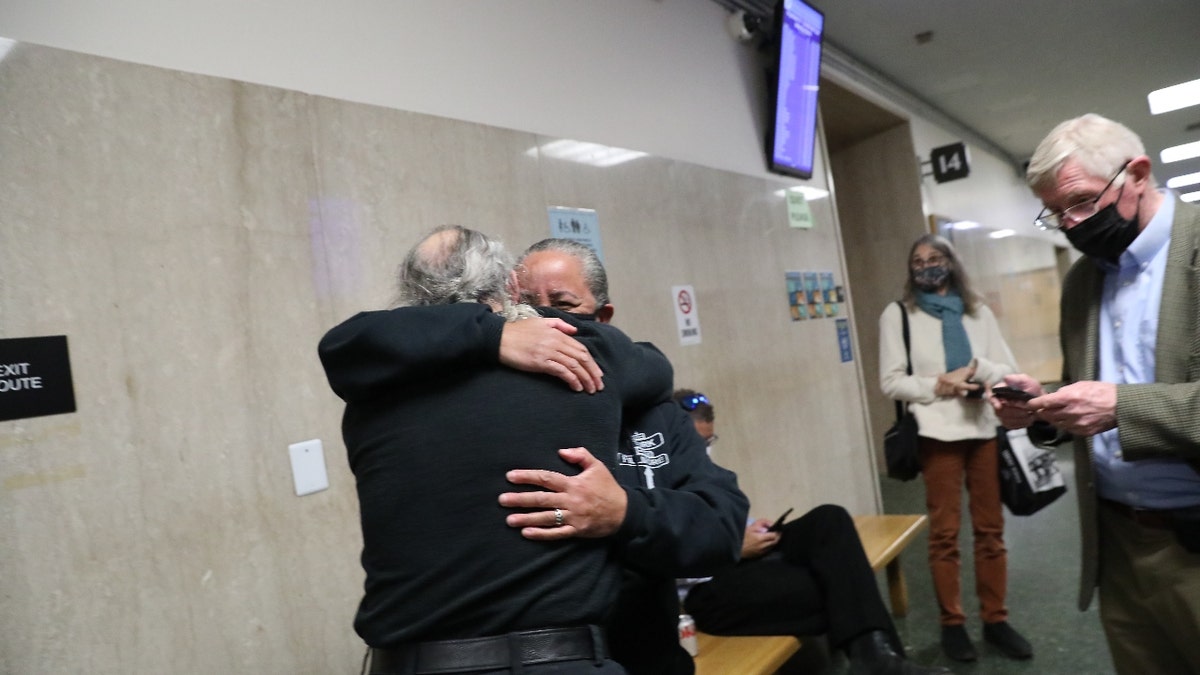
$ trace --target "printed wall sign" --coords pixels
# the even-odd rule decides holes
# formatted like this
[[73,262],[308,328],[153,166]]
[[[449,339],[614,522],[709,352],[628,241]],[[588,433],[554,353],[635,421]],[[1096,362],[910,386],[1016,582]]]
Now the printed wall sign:
[[943,183],[967,177],[970,173],[970,164],[968,150],[962,141],[931,149],[930,161],[933,167],[933,175],[937,183]]
[[802,321],[808,319],[808,306],[807,295],[804,289],[802,273],[797,271],[789,271],[784,273],[788,298],[789,310],[792,321]]
[[793,228],[812,229],[814,221],[808,202],[803,193],[796,191],[789,190],[786,194],[787,206],[789,222],[789,226]]
[[593,250],[603,263],[604,258],[601,244],[597,212],[592,209],[584,209],[561,207],[549,207],[548,212],[551,237],[569,239],[586,245]]
[[0,339],[0,421],[75,412],[76,408],[66,335],[54,336]]
[[839,316],[842,311],[842,305],[845,301],[844,287],[837,285],[832,272],[786,271],[784,275],[791,321],[802,321],[810,319],[831,318]]
[[845,363],[853,360],[852,348],[848,320],[844,318],[840,318],[836,320],[836,326],[841,362]]
[[671,292],[674,306],[678,332],[681,346],[701,344],[701,332],[695,293],[691,285],[684,286],[673,286]]

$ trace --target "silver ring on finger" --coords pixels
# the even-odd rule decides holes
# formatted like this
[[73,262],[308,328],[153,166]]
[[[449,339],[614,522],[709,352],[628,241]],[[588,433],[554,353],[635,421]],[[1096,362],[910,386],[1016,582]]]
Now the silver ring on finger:
[[554,508],[555,519],[555,523],[554,523],[556,527],[564,525],[564,516],[563,512],[561,508]]

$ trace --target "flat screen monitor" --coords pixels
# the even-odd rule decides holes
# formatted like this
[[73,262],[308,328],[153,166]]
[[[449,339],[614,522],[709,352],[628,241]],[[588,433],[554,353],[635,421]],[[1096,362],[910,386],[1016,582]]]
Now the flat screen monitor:
[[779,0],[776,10],[774,43],[778,49],[777,58],[773,65],[771,116],[768,132],[769,169],[773,172],[808,179],[812,174],[814,158],[821,54],[824,18],[823,13],[801,0]]

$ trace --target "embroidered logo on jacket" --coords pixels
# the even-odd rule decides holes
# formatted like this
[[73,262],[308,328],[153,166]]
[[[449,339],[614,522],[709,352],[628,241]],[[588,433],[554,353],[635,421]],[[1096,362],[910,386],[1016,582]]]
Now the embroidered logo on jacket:
[[618,453],[620,464],[624,466],[642,466],[646,487],[651,489],[655,488],[654,470],[662,468],[670,463],[669,455],[661,451],[665,444],[664,436],[661,432],[652,434],[648,436],[640,432],[634,432],[631,436],[631,440],[634,454]]

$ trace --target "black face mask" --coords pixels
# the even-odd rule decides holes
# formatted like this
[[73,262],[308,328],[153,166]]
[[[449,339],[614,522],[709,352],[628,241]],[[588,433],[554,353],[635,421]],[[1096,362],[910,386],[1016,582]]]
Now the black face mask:
[[912,280],[914,285],[922,291],[931,293],[938,290],[946,282],[949,277],[949,270],[947,266],[942,265],[923,268],[912,272]]
[[[1090,257],[1116,263],[1119,257],[1140,234],[1136,211],[1133,219],[1125,219],[1117,210],[1116,201],[1099,211],[1089,218],[1064,231],[1065,236],[1076,249]],[[1140,210],[1140,196],[1137,209]]]
[[568,312],[575,318],[582,321],[597,321],[597,313],[584,313]]

